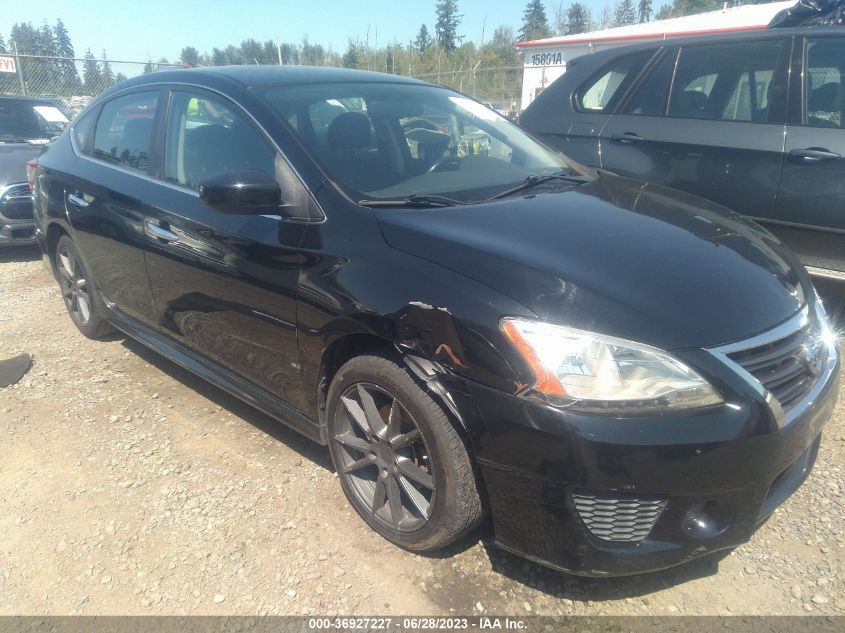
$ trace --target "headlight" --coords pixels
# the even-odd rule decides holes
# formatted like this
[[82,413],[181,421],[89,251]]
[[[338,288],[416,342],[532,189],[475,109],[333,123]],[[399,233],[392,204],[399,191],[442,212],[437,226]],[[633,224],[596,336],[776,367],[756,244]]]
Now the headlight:
[[716,405],[724,402],[710,384],[689,367],[661,350],[625,340],[562,326],[506,317],[501,324],[502,329],[531,368],[535,376],[533,391],[543,394],[556,404],[592,411],[636,413],[655,413]]
[[819,330],[818,334],[819,342],[825,346],[830,354],[836,355],[837,345],[837,334],[832,325],[824,307],[822,300],[816,292],[816,312]]

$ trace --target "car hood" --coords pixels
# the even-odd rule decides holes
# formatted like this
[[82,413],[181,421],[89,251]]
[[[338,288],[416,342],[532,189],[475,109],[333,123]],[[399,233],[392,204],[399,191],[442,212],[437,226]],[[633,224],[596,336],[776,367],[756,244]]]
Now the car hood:
[[766,230],[737,214],[698,197],[602,172],[594,181],[571,189],[474,205],[422,210],[380,209],[375,212],[387,242],[395,248],[455,270],[518,301],[543,320],[632,339],[667,349],[708,347],[749,337],[773,327],[793,315],[813,296],[809,278],[790,251]]
[[26,163],[30,160],[37,157],[43,148],[43,146],[24,143],[0,143],[0,187],[15,183],[27,182],[26,169]]

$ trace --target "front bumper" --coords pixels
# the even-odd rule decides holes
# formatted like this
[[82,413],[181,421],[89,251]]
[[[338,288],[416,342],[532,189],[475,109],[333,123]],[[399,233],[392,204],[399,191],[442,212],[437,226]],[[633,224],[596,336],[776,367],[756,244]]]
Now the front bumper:
[[23,246],[35,244],[36,240],[35,232],[36,228],[34,220],[8,220],[0,216],[0,247],[7,245],[18,245]]
[[839,357],[833,353],[813,389],[785,414],[761,395],[759,385],[750,384],[707,352],[691,352],[697,367],[704,367],[715,384],[730,382],[733,395],[725,405],[689,414],[621,419],[562,410],[470,383],[456,399],[463,416],[478,421],[473,440],[492,512],[496,544],[507,550],[560,570],[587,576],[628,575],[665,568],[746,542],[761,523],[803,482],[814,464],[823,425],[831,415],[838,393]]

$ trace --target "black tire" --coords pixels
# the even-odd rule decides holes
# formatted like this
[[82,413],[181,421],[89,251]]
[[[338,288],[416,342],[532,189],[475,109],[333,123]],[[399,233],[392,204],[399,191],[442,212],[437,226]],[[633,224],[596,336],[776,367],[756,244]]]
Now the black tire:
[[[484,514],[472,464],[464,442],[444,409],[423,390],[400,364],[386,355],[355,357],[342,366],[333,379],[328,394],[327,418],[330,450],[343,490],[351,504],[368,525],[388,540],[408,550],[416,552],[432,552],[455,542],[479,523]],[[368,418],[363,425],[352,411],[367,418],[362,391],[370,395],[381,420],[381,433],[374,434]],[[402,505],[398,512],[394,512],[394,497],[398,492]]]
[[57,242],[54,259],[56,279],[59,283],[68,313],[78,330],[85,336],[92,339],[100,339],[111,334],[116,330],[104,319],[105,307],[97,291],[71,238],[64,234]]

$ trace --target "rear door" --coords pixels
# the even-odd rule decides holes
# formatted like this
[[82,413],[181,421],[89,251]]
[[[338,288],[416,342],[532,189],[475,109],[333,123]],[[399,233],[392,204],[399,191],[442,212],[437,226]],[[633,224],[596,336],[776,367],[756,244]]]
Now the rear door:
[[610,171],[690,192],[751,216],[764,217],[771,213],[780,176],[785,116],[785,87],[791,40],[782,36],[666,48],[601,133],[602,166]]
[[[655,53],[655,48],[619,56],[605,64],[579,84],[574,90],[566,74],[546,90],[542,98],[537,100],[521,119],[521,124],[547,144],[581,163],[596,167],[601,166],[601,154],[599,135],[608,122],[615,107],[646,64]],[[575,61],[566,73],[580,73],[579,62]]]
[[801,38],[796,46],[794,58],[795,81],[791,91],[789,121],[787,128],[784,164],[780,188],[769,228],[798,253],[811,272],[842,278],[845,274],[845,36],[815,36]]
[[153,139],[159,122],[161,95],[159,89],[145,89],[113,98],[102,105],[92,135],[86,136],[83,147],[75,147],[81,156],[65,186],[65,206],[80,252],[95,283],[108,300],[132,317],[150,324],[155,321],[156,312],[145,267],[143,221],[147,208],[145,203],[150,191],[158,186],[149,176],[153,169]]

